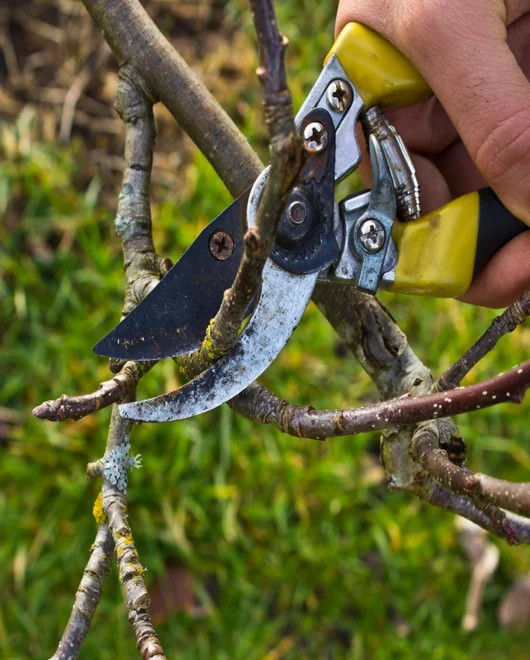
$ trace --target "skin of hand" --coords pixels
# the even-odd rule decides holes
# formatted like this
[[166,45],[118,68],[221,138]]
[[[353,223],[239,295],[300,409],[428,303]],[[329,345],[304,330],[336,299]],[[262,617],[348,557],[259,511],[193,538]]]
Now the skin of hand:
[[[421,187],[423,214],[448,203],[452,199],[487,185],[491,186],[508,209],[530,227],[530,0],[340,0],[337,16],[336,34],[351,20],[366,25],[385,37],[410,59],[428,82],[435,95],[428,100],[405,108],[387,110],[388,116],[406,143],[416,167]],[[515,238],[493,257],[462,299],[473,304],[494,307],[506,306],[530,286],[530,230]],[[361,174],[363,178],[367,175],[365,158]]]

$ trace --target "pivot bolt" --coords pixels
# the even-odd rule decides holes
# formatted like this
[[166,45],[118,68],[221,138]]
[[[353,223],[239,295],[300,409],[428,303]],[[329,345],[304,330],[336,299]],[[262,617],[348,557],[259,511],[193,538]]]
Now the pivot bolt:
[[288,217],[290,222],[296,225],[301,225],[306,219],[308,215],[308,211],[306,206],[303,202],[299,201],[293,201],[289,206],[287,212]]
[[350,105],[352,98],[351,87],[341,80],[334,81],[328,86],[326,96],[329,107],[336,112],[344,112]]
[[328,135],[327,131],[321,123],[317,122],[310,122],[305,128],[303,133],[304,145],[307,151],[317,153],[322,151],[327,147],[328,141]]
[[212,234],[209,240],[209,250],[212,257],[219,261],[227,261],[232,255],[235,248],[235,243],[230,233],[225,230],[218,230]]
[[365,250],[371,253],[376,253],[380,251],[385,242],[385,230],[382,224],[377,220],[371,219],[364,221],[360,228],[360,242]]

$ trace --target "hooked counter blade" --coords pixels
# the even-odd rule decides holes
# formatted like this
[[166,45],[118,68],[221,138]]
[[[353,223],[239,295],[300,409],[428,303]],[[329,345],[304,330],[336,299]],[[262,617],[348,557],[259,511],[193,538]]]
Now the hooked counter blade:
[[[224,291],[232,286],[243,252],[243,227],[246,222],[246,211],[248,196],[247,191],[235,201],[200,233],[197,238],[181,258],[141,303],[93,348],[94,353],[116,359],[140,361],[145,360],[156,360],[186,353],[198,348],[204,339],[206,328],[220,307]],[[221,257],[225,257],[230,252],[229,235],[234,244],[234,249],[228,259],[220,260],[213,257],[209,248],[211,237],[219,231],[226,232],[220,236]],[[229,244],[222,245],[223,237]]]
[[231,351],[196,378],[174,392],[143,401],[120,405],[119,410],[121,416],[133,420],[151,422],[164,422],[188,418],[208,411],[231,399],[257,379],[281,352],[297,326],[308,304],[319,274],[296,275],[282,269],[269,259],[264,268],[261,296],[253,315]]

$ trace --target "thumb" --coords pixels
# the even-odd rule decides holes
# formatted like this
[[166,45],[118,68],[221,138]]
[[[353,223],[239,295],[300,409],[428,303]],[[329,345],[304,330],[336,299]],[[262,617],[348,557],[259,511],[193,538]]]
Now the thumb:
[[530,84],[518,64],[506,41],[505,8],[504,2],[477,0],[430,0],[424,3],[413,0],[400,0],[400,13],[393,12],[392,20],[373,9],[378,2],[350,1],[344,4],[348,6],[348,20],[359,20],[384,35],[414,63],[428,82],[450,117],[475,164],[506,206],[518,217],[530,225]]

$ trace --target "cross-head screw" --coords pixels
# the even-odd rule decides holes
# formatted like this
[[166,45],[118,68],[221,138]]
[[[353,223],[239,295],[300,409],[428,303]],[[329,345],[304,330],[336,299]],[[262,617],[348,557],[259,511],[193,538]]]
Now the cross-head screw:
[[227,261],[232,255],[235,248],[235,244],[233,238],[229,232],[221,229],[213,233],[209,240],[209,250],[212,257],[219,261]]
[[305,128],[303,133],[304,145],[307,151],[317,153],[326,149],[328,142],[328,133],[324,126],[318,122],[310,122]]
[[331,109],[337,112],[344,112],[349,106],[352,100],[352,94],[350,86],[341,80],[335,80],[328,86],[326,95],[327,103]]
[[360,242],[365,250],[371,253],[376,253],[381,250],[385,242],[385,230],[382,224],[378,220],[372,219],[368,219],[362,223],[359,231],[360,235]]

